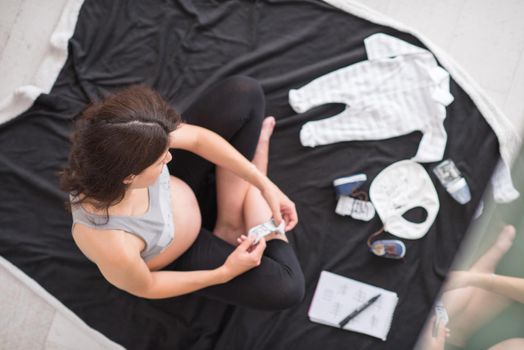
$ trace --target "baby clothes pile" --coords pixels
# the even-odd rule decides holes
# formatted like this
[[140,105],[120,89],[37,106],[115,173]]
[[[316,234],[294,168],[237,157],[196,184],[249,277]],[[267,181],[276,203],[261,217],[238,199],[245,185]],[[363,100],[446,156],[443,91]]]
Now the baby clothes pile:
[[[378,33],[365,38],[364,43],[368,59],[337,70],[315,79],[299,89],[290,89],[289,94],[289,103],[296,112],[302,113],[314,107],[329,103],[342,103],[347,106],[341,113],[321,120],[307,122],[301,127],[300,140],[303,146],[314,147],[343,141],[380,140],[405,135],[419,130],[423,134],[416,153],[412,159],[397,162],[385,168],[372,182],[368,202],[366,193],[356,191],[368,179],[365,173],[334,179],[333,184],[338,198],[335,213],[363,221],[370,221],[377,212],[384,225],[384,231],[405,239],[417,239],[423,237],[429,230],[439,210],[439,199],[432,181],[425,168],[416,162],[437,162],[443,159],[447,138],[444,122],[446,115],[446,107],[455,100],[450,91],[450,74],[439,66],[433,54],[427,50],[386,34]],[[451,159],[447,159],[432,170],[451,196],[461,204],[468,203],[471,197],[466,180]],[[504,175],[499,166],[494,177],[497,185],[494,189],[496,198],[508,201],[515,199],[505,195],[508,188],[513,188],[510,177]],[[402,215],[416,207],[422,207],[427,214],[423,222],[413,223]]]

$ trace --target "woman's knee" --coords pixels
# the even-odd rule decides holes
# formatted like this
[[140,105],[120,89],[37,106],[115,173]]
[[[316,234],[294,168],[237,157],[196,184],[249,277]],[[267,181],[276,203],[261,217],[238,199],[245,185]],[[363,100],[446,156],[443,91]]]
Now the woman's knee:
[[252,118],[259,119],[261,121],[265,107],[265,102],[264,93],[261,85],[257,80],[247,76],[238,75],[227,78],[223,82],[223,88],[228,91],[230,96],[234,96],[235,102],[244,106],[248,113],[243,113],[243,118]]
[[305,296],[305,284],[303,275],[301,271],[290,273],[287,270],[280,279],[271,283],[267,284],[265,288],[268,292],[264,309],[273,311],[284,310],[295,306],[301,303]]
[[283,309],[286,309],[297,305],[301,303],[305,296],[305,284],[303,276],[301,272],[300,274],[289,279],[287,283],[285,284],[279,297],[280,301],[278,306]]
[[224,86],[228,89],[232,89],[238,94],[256,99],[263,97],[263,90],[261,85],[258,80],[247,76],[240,75],[236,75],[228,78],[223,81]]

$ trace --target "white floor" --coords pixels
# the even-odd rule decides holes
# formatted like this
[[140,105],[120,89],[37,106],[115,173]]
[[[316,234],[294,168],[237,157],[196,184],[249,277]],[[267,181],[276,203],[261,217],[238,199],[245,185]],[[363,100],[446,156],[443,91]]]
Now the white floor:
[[63,9],[68,0],[53,0],[49,1],[29,0],[0,0],[0,78],[0,101],[17,87],[31,83],[40,64],[39,59],[49,48],[49,39],[58,22]]
[[487,94],[514,124],[518,130],[524,131],[524,19],[524,1],[518,0],[361,0],[362,3],[395,19],[408,25],[423,34],[447,52],[477,81]]
[[[414,28],[445,50],[478,82],[488,95],[506,114],[518,130],[524,130],[524,19],[524,1],[520,0],[361,0],[364,4]],[[0,348],[67,348],[67,334],[78,333],[83,324],[76,322],[66,322],[46,304],[42,303],[42,295],[33,293],[28,284],[14,281],[14,275],[0,265],[0,309],[2,315],[0,325]],[[0,97],[11,88],[22,85],[32,74],[30,69],[22,69],[23,64],[43,48],[34,39],[51,32],[66,0],[41,1],[37,0],[0,0]],[[25,331],[35,325],[39,326],[39,332]],[[36,309],[45,311],[46,318]],[[21,333],[25,342],[20,344]],[[6,319],[5,312],[10,315]]]
[[89,327],[79,318],[33,280],[5,259],[0,256],[0,349],[11,350],[35,350],[39,349],[68,350],[121,350],[124,348],[110,340],[97,331]]

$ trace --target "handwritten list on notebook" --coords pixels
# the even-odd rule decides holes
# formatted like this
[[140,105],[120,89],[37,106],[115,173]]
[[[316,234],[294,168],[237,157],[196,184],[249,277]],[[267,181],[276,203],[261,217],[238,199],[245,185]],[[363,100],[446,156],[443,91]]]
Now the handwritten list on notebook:
[[326,271],[322,271],[308,313],[308,315],[311,321],[339,328],[339,322],[364,303],[377,294],[381,294],[380,298],[374,303],[346,324],[342,329],[358,332],[379,338],[385,341],[390,328],[394,311],[398,301],[398,297],[396,293],[342,276]]

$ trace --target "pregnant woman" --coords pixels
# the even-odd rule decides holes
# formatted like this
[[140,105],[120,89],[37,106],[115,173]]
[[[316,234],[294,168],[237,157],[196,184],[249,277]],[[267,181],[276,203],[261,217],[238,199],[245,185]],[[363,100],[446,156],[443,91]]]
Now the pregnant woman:
[[246,234],[250,228],[273,219],[277,225],[284,221],[286,231],[292,230],[298,221],[294,203],[266,176],[269,142],[275,123],[273,116],[263,119],[265,104],[263,93],[258,82],[248,77],[234,76],[217,83],[209,88],[180,115],[155,92],[144,86],[134,86],[113,95],[87,108],[75,124],[68,164],[61,175],[61,188],[70,193],[74,241],[85,256],[96,264],[104,277],[113,285],[134,295],[146,298],[167,298],[194,292],[226,303],[267,310],[285,309],[299,303],[304,297],[304,277],[296,256],[285,235],[273,232],[255,244]]

